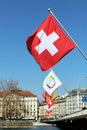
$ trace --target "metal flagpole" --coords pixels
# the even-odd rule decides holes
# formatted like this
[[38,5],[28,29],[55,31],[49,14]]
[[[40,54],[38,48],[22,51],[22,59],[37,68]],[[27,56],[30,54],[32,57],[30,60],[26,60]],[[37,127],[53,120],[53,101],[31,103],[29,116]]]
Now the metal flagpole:
[[65,33],[73,42],[76,46],[77,48],[86,60],[87,60],[87,57],[80,48],[77,44],[72,38],[66,30],[62,25],[60,22],[53,13],[49,7],[48,10],[52,15],[57,22],[61,28]]

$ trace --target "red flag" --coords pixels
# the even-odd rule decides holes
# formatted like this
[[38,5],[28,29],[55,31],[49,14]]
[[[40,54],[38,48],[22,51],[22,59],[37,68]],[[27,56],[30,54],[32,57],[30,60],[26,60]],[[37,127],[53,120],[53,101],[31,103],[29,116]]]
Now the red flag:
[[46,105],[46,115],[47,117],[50,116],[50,115],[52,111],[52,108],[54,107],[50,107],[50,109],[48,105]]
[[50,99],[46,99],[46,103],[49,107],[49,108],[53,106],[54,106],[55,102],[56,104],[55,99],[54,101],[51,97]]
[[56,22],[52,16],[53,15],[49,15],[43,22],[30,37],[27,38],[26,42],[27,48],[28,50],[35,59],[40,66],[43,71],[47,71],[49,69],[54,65],[69,52],[76,47],[75,45],[62,30],[58,24]]
[[55,100],[57,98],[57,94],[54,92],[53,91],[51,95],[49,95],[46,91],[42,93],[42,96],[46,99],[44,100],[48,99],[52,99],[51,98]]
[[46,91],[42,93],[42,96],[46,99],[51,98],[51,97]]
[[52,111],[53,110],[48,110],[50,111],[46,111],[46,117],[50,116],[50,115]]

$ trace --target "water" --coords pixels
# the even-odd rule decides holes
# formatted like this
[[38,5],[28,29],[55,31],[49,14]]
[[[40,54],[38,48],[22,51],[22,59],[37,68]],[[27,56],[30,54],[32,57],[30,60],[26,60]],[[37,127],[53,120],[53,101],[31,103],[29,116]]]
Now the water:
[[0,128],[0,130],[87,130],[87,128],[78,128],[80,129],[76,128],[69,128],[71,129],[63,128],[59,128],[55,126],[37,126],[33,128]]
[[3,129],[5,128],[0,128],[0,130],[63,130],[61,129],[60,129],[54,126],[37,126],[33,128],[7,128]]

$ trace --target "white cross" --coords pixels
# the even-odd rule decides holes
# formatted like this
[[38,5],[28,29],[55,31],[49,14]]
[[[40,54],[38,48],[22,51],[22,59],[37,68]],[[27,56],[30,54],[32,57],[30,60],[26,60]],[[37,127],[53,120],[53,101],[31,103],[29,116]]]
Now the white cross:
[[59,39],[59,36],[54,32],[53,32],[49,35],[47,36],[45,32],[43,31],[45,30],[42,30],[38,33],[37,34],[38,38],[41,40],[40,44],[35,47],[36,51],[37,49],[38,54],[40,54],[45,50],[47,49],[49,53],[53,56],[54,55],[58,52],[58,50],[53,43],[54,42],[58,39]]
[[49,105],[52,105],[52,103],[53,102],[49,101]]

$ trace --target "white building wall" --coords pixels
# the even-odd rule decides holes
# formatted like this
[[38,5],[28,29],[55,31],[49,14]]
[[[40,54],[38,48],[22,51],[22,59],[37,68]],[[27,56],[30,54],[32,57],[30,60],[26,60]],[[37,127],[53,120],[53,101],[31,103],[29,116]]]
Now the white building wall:
[[33,119],[37,120],[38,116],[38,101],[37,97],[27,97],[23,100],[25,100],[25,106],[26,110],[25,114],[25,118],[29,119]]
[[[50,116],[54,116],[55,115],[60,118],[61,117],[75,112],[81,110],[85,107],[87,108],[87,102],[82,102],[82,96],[83,96],[85,91],[87,91],[87,88],[86,90],[85,88],[83,92],[83,88],[82,90],[80,90],[78,94],[76,90],[75,89],[75,94],[73,93],[71,93],[71,95],[66,94],[66,95],[59,97],[58,98],[55,105],[54,104],[53,111],[50,115]],[[45,113],[44,106],[39,106],[42,107],[42,108],[38,110],[40,110],[43,108],[43,110],[44,111],[39,111],[40,115],[40,116],[44,114],[42,113]]]

